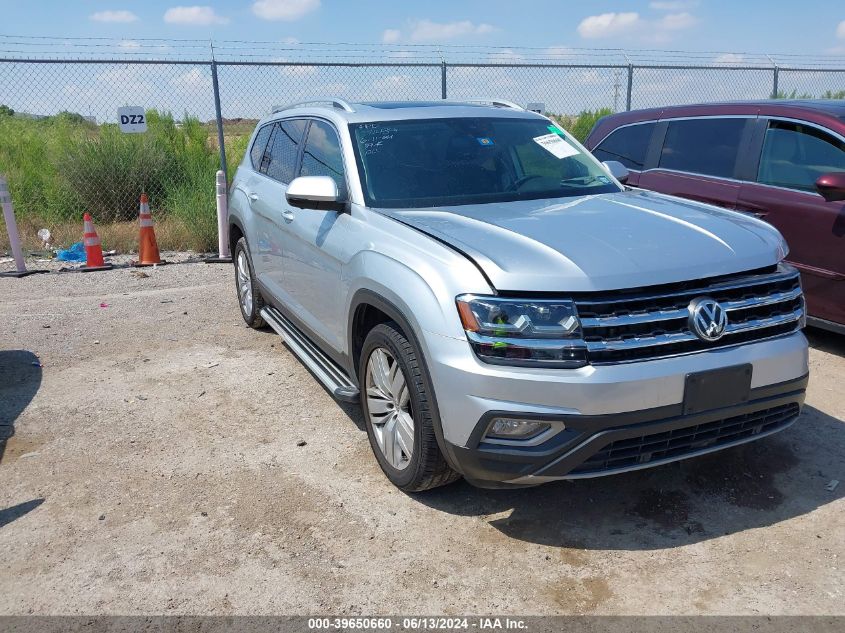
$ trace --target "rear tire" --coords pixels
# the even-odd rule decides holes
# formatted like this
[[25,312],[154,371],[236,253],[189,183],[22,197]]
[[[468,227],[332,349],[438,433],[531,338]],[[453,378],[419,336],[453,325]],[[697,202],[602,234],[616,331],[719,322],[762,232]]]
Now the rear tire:
[[265,323],[260,314],[261,309],[266,305],[255,281],[254,269],[245,237],[241,237],[236,244],[233,256],[233,260],[235,271],[235,279],[238,301],[242,316],[248,326],[256,329],[264,327]]
[[428,392],[419,353],[393,321],[376,325],[367,335],[362,350],[359,371],[362,395],[361,399],[368,436],[372,449],[384,473],[393,484],[405,492],[421,491],[449,484],[461,478],[444,459],[436,440],[431,399]]

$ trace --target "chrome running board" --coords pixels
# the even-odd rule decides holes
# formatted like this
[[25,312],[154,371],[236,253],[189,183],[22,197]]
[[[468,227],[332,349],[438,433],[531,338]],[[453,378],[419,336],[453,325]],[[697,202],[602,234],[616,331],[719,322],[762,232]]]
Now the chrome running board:
[[260,315],[275,332],[280,335],[288,347],[337,400],[354,403],[359,403],[359,390],[350,380],[347,373],[335,362],[325,354],[284,316],[277,309],[268,306],[261,310]]

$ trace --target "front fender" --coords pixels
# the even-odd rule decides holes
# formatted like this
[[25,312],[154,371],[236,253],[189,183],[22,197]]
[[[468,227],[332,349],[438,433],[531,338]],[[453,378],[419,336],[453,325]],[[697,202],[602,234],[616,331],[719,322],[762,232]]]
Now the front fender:
[[[490,292],[489,288],[472,265],[468,261],[465,271],[454,270],[452,275],[446,275],[433,263],[422,258],[407,263],[377,251],[363,251],[350,262],[348,269],[349,288],[346,311],[350,318],[347,340],[352,336],[352,320],[363,296],[378,297],[399,312],[413,329],[416,336],[422,338],[421,333],[425,331],[456,338],[464,338],[464,333],[460,323],[455,305],[455,297],[463,292]],[[462,272],[468,272],[473,279],[464,284],[459,281]]]

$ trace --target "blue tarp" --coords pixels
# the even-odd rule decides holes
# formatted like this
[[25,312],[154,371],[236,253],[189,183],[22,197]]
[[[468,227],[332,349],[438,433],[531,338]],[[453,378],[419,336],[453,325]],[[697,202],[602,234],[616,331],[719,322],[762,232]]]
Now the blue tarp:
[[69,247],[68,249],[62,250],[58,250],[56,256],[59,261],[74,262],[86,262],[86,253],[82,242],[77,242]]

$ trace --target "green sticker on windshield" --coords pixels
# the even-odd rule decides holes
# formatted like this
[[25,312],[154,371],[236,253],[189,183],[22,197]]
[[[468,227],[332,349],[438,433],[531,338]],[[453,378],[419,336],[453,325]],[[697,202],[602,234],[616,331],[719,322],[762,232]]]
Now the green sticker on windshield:
[[564,134],[563,130],[558,127],[554,125],[550,125],[546,127],[550,132],[563,136],[564,136]]

